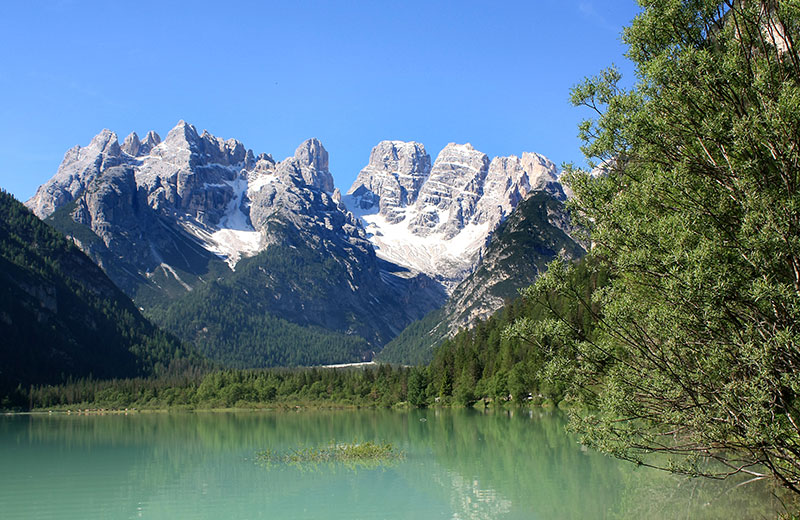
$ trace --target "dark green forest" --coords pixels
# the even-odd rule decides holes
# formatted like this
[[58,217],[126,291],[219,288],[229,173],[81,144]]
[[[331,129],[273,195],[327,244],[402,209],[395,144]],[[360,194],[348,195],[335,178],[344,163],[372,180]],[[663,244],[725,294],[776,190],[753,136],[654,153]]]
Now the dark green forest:
[[105,274],[70,241],[40,220],[8,193],[0,192],[0,320],[0,396],[6,405],[28,403],[20,397],[31,384],[66,382],[70,378],[84,377],[105,378],[161,375],[194,364],[201,364],[200,358],[170,335],[165,333],[143,318],[130,300],[107,278]]
[[570,290],[561,292],[545,292],[534,297],[518,297],[487,320],[444,341],[436,350],[426,373],[426,400],[433,396],[445,401],[461,405],[471,405],[480,400],[546,403],[557,404],[563,400],[571,377],[568,367],[574,354],[568,349],[555,330],[533,340],[526,334],[518,333],[519,323],[531,327],[558,316],[562,324],[578,336],[591,339],[595,326],[595,314],[587,311],[586,303],[591,310],[592,295],[608,281],[608,274],[588,261],[578,261],[564,285]]
[[[482,401],[485,406],[557,404],[562,401],[569,373],[550,370],[549,364],[554,359],[562,359],[566,355],[555,340],[548,344],[533,343],[508,331],[522,318],[533,323],[556,312],[574,325],[575,329],[591,336],[593,325],[591,315],[572,299],[553,293],[535,301],[521,297],[514,300],[500,312],[472,329],[463,331],[440,345],[431,364],[409,367],[385,364],[351,368],[237,369],[201,371],[168,377],[124,379],[105,381],[87,378],[60,385],[31,386],[26,397],[33,408],[99,408],[110,409],[133,408],[178,408],[277,407],[291,405],[322,406],[388,406],[407,405],[417,407],[440,405],[470,406]],[[584,262],[580,262],[570,278],[575,293],[588,298],[608,278]]]
[[[285,367],[361,361],[363,356],[371,356],[368,342],[359,335],[339,333],[308,323],[302,324],[291,322],[272,311],[280,305],[276,301],[277,292],[269,285],[275,280],[291,280],[304,299],[323,298],[321,281],[328,279],[343,279],[342,266],[331,258],[320,264],[317,254],[305,248],[271,247],[254,257],[244,259],[237,264],[236,271],[227,276],[201,285],[176,300],[150,310],[148,314],[154,322],[196,346],[199,352],[215,362],[233,368]],[[300,299],[286,304],[291,311],[286,315],[303,316]]]

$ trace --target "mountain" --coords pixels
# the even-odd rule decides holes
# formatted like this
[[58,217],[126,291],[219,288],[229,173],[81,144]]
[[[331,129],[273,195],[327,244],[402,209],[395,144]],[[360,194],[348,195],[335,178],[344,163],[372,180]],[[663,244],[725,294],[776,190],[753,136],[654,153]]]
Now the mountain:
[[565,194],[557,178],[557,169],[553,163],[541,155],[525,152],[522,156],[496,157],[490,161],[487,155],[466,144],[450,143],[441,151],[432,165],[423,145],[415,142],[383,141],[373,148],[368,165],[362,170],[344,198],[345,204],[364,224],[379,257],[424,273],[440,282],[450,292],[473,270],[489,237],[496,227],[529,192],[544,191],[559,200],[565,200]]
[[437,345],[461,329],[470,328],[477,320],[485,320],[509,301],[517,296],[519,289],[528,286],[545,270],[548,263],[558,257],[569,259],[581,258],[585,252],[583,247],[570,237],[572,230],[562,202],[546,191],[538,190],[531,192],[497,228],[476,269],[455,288],[444,307],[430,313],[421,320],[412,324],[386,346],[379,356],[382,361],[417,364],[429,362]]
[[[196,344],[210,357],[242,366],[337,362],[369,357],[406,325],[444,303],[445,291],[427,275],[379,259],[361,223],[347,210],[333,184],[326,150],[316,138],[301,143],[293,156],[279,162],[267,154],[256,155],[237,140],[223,140],[182,121],[162,140],[153,131],[142,141],[133,133],[119,145],[116,134],[105,129],[86,146],[68,150],[55,176],[41,187],[27,205],[37,214],[68,235],[129,295],[157,322]],[[262,333],[267,325],[274,333],[268,342]],[[313,342],[297,342],[297,338],[307,333]],[[320,346],[338,344],[335,354]]]
[[20,385],[24,390],[28,385],[64,382],[69,377],[93,376],[97,378],[128,377],[161,373],[180,360],[197,360],[196,356],[187,351],[175,338],[159,330],[144,318],[128,297],[120,291],[98,266],[62,235],[44,223],[10,195],[0,190],[0,339],[0,398],[10,395]]
[[[475,291],[485,303],[473,308],[454,290],[476,267],[489,238],[520,202],[533,193],[547,193],[556,200],[566,199],[554,164],[539,154],[490,158],[468,144],[448,144],[433,161],[422,143],[385,140],[372,149],[369,161],[345,196],[335,189],[327,151],[317,139],[303,141],[292,156],[277,162],[270,154],[256,154],[234,139],[223,140],[182,121],[163,138],[151,131],[142,140],[134,132],[120,144],[115,133],[105,129],[86,146],[69,149],[57,172],[26,204],[39,216],[72,238],[155,322],[191,342],[212,359],[236,366],[259,366],[331,363],[368,359],[414,321],[441,307],[449,294],[470,308],[461,323],[483,315],[503,300],[479,287]],[[540,248],[561,250],[549,241]]]
[[560,369],[550,370],[572,354],[570,349],[566,349],[557,341],[544,345],[539,342],[528,341],[517,335],[505,336],[504,331],[518,320],[525,319],[531,324],[552,318],[556,314],[589,341],[596,335],[598,305],[592,304],[593,312],[589,312],[581,302],[592,302],[593,294],[608,284],[609,273],[595,262],[584,257],[573,262],[574,268],[564,281],[572,294],[556,291],[534,298],[515,297],[486,320],[478,322],[473,328],[463,329],[453,336],[443,341],[429,360],[426,383],[428,398],[437,397],[445,402],[449,400],[464,405],[471,405],[481,399],[512,400],[523,403],[529,400],[540,404],[548,400],[556,404],[564,398],[564,392],[574,374]]

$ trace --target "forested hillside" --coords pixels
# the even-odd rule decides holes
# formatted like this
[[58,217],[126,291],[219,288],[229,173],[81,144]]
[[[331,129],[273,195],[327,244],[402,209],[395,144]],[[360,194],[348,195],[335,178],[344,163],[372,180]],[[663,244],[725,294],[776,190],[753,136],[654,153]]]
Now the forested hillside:
[[[300,240],[295,240],[296,246],[273,245],[255,256],[241,260],[234,271],[200,286],[176,300],[156,307],[151,313],[156,323],[177,334],[186,341],[193,342],[201,353],[229,367],[244,368],[309,365],[361,361],[363,357],[371,359],[371,346],[358,331],[366,328],[352,310],[358,302],[345,307],[330,302],[354,301],[353,291],[342,289],[348,279],[347,266],[336,259],[312,248]],[[351,334],[336,332],[336,328],[350,330]]]
[[168,378],[109,381],[83,380],[60,386],[40,386],[30,391],[31,405],[35,407],[68,407],[77,405],[107,408],[141,407],[150,408],[188,407],[272,407],[299,404],[329,406],[391,406],[403,403],[422,407],[437,404],[471,405],[482,399],[499,404],[542,403],[547,400],[556,404],[563,398],[566,387],[571,383],[572,374],[566,369],[575,353],[553,336],[549,342],[529,342],[528,338],[514,333],[514,324],[522,320],[529,325],[544,323],[555,314],[564,318],[580,336],[591,337],[595,326],[593,314],[576,298],[587,302],[593,293],[607,282],[607,275],[583,261],[579,261],[566,284],[573,293],[569,296],[553,293],[534,298],[517,298],[492,317],[444,342],[437,350],[431,364],[405,368],[384,364],[362,368],[327,369],[307,368],[296,369],[230,370]]
[[563,292],[542,293],[536,297],[517,297],[493,316],[443,342],[436,352],[425,376],[426,400],[437,397],[467,406],[481,399],[523,402],[530,399],[540,403],[547,400],[557,403],[564,398],[567,385],[571,382],[570,364],[575,352],[562,341],[554,330],[534,340],[526,334],[518,334],[517,330],[527,331],[526,327],[537,328],[554,316],[559,316],[575,335],[585,338],[592,337],[595,326],[595,308],[590,311],[592,294],[609,280],[606,272],[596,269],[595,264],[581,260],[577,263],[565,283]]
[[57,383],[73,378],[91,375],[96,378],[128,377],[140,375],[156,375],[166,372],[170,366],[200,359],[186,351],[175,338],[161,331],[141,316],[133,304],[88,257],[59,233],[40,220],[9,194],[0,191],[0,399],[5,398],[7,403],[20,398],[16,389],[26,389],[30,384]]
[[475,271],[459,284],[445,305],[410,325],[384,348],[377,358],[383,362],[417,364],[430,363],[437,346],[461,329],[471,327],[477,320],[485,320],[505,304],[518,296],[519,291],[534,282],[547,268],[547,264],[556,258],[575,259],[584,256],[585,250],[566,231],[572,232],[568,215],[562,202],[545,191],[535,191],[530,193],[496,229]]

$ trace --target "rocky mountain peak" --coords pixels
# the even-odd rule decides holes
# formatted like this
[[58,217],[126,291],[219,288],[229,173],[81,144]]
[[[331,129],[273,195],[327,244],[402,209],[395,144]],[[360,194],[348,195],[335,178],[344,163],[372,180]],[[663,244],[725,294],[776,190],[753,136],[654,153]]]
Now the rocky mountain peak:
[[167,136],[163,142],[163,146],[182,148],[191,148],[192,144],[196,144],[200,138],[195,127],[181,119],[175,127],[168,132]]
[[121,147],[124,152],[130,155],[135,157],[139,154],[139,150],[141,146],[141,142],[136,132],[134,131],[126,137]]
[[522,167],[529,177],[530,189],[534,191],[539,190],[548,192],[559,200],[564,200],[564,195],[563,190],[558,180],[558,170],[555,164],[547,158],[539,154],[531,152],[523,152],[521,160]]
[[350,209],[361,218],[380,256],[389,260],[421,271],[435,278],[451,289],[470,272],[488,238],[497,225],[532,191],[543,190],[563,201],[564,194],[557,180],[555,165],[543,156],[533,153],[523,153],[521,158],[516,156],[490,158],[470,144],[449,143],[438,155],[432,166],[423,145],[396,141],[382,141],[372,151],[368,165],[362,169],[344,200]]
[[291,178],[302,180],[305,184],[316,187],[327,192],[332,192],[334,188],[333,178],[328,168],[328,152],[317,138],[305,140],[296,150],[294,156],[282,161],[278,166],[278,174]]
[[87,148],[98,151],[98,152],[113,156],[118,156],[121,151],[116,133],[107,129],[104,129],[93,138],[90,144]]
[[328,153],[320,141],[316,138],[311,138],[300,144],[296,150],[294,156],[303,166],[307,166],[315,169],[319,171],[327,171],[329,166],[328,161],[329,160]]
[[496,157],[491,161],[484,185],[484,194],[476,208],[472,220],[477,224],[488,223],[493,228],[517,207],[520,202],[530,193],[536,191],[545,191],[557,199],[563,201],[566,197],[557,177],[557,168],[550,160],[540,154],[525,152],[521,158],[513,155],[505,157]]
[[489,160],[486,154],[477,150],[469,143],[462,144],[451,142],[444,147],[437,157],[434,166],[438,163],[442,164],[451,161],[468,164],[471,166],[480,168],[485,161],[488,165]]
[[444,232],[447,240],[452,238],[466,225],[483,193],[483,186],[489,167],[488,155],[474,149],[470,143],[464,144],[449,143],[440,153],[433,165],[428,180],[421,189],[419,199],[420,212],[411,223],[416,234],[425,235],[439,231]]
[[116,133],[104,128],[86,147],[76,146],[67,151],[55,176],[38,188],[36,193],[26,204],[39,218],[45,218],[51,214],[59,207],[72,201],[83,192],[87,185],[104,169],[119,165],[123,161],[122,152]]
[[151,130],[147,134],[145,138],[142,142],[142,145],[139,151],[143,153],[148,153],[156,146],[162,142],[161,138],[157,132]]
[[391,141],[382,141],[372,149],[368,165],[363,168],[347,194],[357,198],[360,208],[367,210],[378,204],[379,213],[395,224],[406,218],[402,209],[416,201],[420,188],[429,175],[431,167],[431,160],[422,144],[415,142]]
[[384,140],[379,143],[372,150],[367,168],[392,172],[395,176],[406,175],[427,175],[430,170],[430,157],[427,153],[423,144],[415,142],[394,141]]
[[128,135],[125,139],[121,147],[124,152],[133,157],[145,156],[149,154],[151,150],[161,143],[161,138],[157,133],[151,130],[146,135],[145,139],[141,140],[135,131]]
[[[324,234],[345,232],[340,238],[357,242],[368,237],[381,258],[430,275],[451,289],[471,271],[494,228],[532,191],[546,191],[559,199],[565,198],[554,163],[536,153],[490,159],[470,144],[449,143],[433,161],[422,143],[393,140],[380,141],[371,151],[368,162],[346,195],[335,194],[327,150],[316,137],[302,142],[293,155],[278,163],[268,154],[255,154],[235,139],[221,139],[204,130],[200,135],[193,125],[181,120],[163,140],[153,131],[142,140],[132,132],[120,146],[115,133],[105,129],[84,148],[77,146],[68,152],[57,174],[27,203],[42,218],[77,198],[103,173],[118,165],[117,177],[107,176],[114,191],[130,191],[125,197],[134,207],[148,208],[161,218],[176,219],[180,226],[201,242],[206,250],[225,258],[232,267],[240,257],[258,253],[268,241],[267,227],[276,217]],[[104,222],[119,221],[121,217],[99,217],[99,206],[87,198],[81,220],[105,241]],[[361,223],[346,215],[345,205]]]

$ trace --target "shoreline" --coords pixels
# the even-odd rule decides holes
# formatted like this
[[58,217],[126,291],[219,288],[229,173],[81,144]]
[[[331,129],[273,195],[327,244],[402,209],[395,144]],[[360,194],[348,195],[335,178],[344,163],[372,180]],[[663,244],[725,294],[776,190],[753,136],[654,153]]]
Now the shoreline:
[[82,407],[64,408],[49,408],[24,411],[0,411],[0,416],[33,415],[79,415],[83,416],[96,415],[124,415],[147,414],[184,413],[278,412],[326,411],[343,411],[377,409],[401,411],[406,411],[416,409],[472,409],[480,412],[486,410],[495,411],[538,410],[560,410],[568,407],[547,403],[538,404],[528,403],[521,405],[509,403],[499,405],[487,406],[477,403],[472,406],[466,406],[455,404],[443,404],[439,403],[424,407],[415,407],[406,402],[396,403],[390,406],[386,406],[378,404],[322,403],[308,403],[294,402],[292,403],[277,403],[271,406],[196,407],[184,406],[148,408],[126,408],[122,409]]

